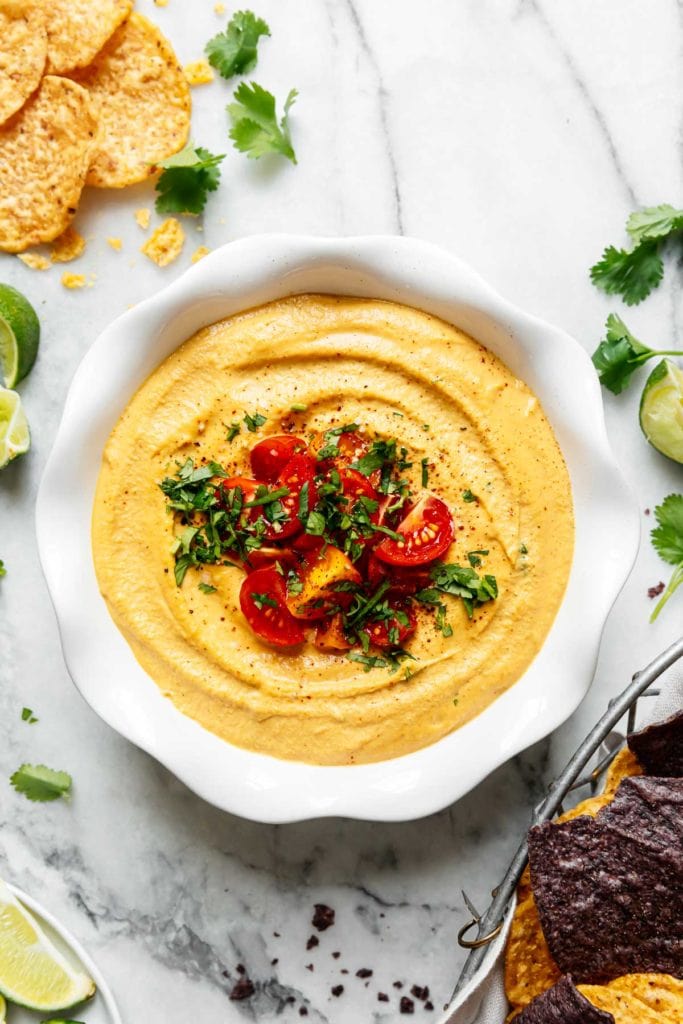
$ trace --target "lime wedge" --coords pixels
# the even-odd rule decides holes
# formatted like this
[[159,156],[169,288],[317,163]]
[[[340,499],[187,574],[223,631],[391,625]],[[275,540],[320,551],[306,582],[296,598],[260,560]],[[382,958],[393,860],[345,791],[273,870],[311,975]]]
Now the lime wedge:
[[0,990],[7,1000],[40,1012],[53,1012],[68,1009],[91,997],[95,991],[95,983],[83,971],[73,968],[45,934],[30,913],[17,901],[4,883],[0,880]]
[[25,297],[10,285],[0,284],[0,377],[4,382],[5,387],[12,388],[29,373],[36,359],[40,338],[40,325],[34,309]]
[[13,459],[27,452],[30,447],[30,435],[28,423],[21,404],[20,396],[14,391],[0,387],[0,469],[4,468]]
[[683,463],[683,370],[670,360],[664,359],[656,365],[647,380],[642,394],[639,413],[640,425],[649,443],[662,454],[679,463]]

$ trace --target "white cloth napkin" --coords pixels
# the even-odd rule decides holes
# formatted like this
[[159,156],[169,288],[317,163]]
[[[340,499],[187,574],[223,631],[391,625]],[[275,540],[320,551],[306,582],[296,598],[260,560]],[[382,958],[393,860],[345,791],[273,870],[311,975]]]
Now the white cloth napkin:
[[[503,954],[514,910],[513,905],[508,912],[503,930],[491,946],[478,973],[448,1008],[437,1024],[503,1024],[510,1009],[504,991]],[[653,689],[660,689],[658,697],[644,698],[639,701],[636,729],[641,729],[654,722],[660,721],[683,709],[683,674],[675,667],[653,684]]]

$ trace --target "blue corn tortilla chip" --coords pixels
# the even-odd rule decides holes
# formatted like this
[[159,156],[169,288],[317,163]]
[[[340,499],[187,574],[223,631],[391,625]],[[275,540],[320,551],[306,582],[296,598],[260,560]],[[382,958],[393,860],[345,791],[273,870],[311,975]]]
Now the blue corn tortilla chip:
[[680,838],[683,779],[662,780],[633,778],[621,783],[614,800],[593,819],[585,816],[560,824],[545,823],[530,830],[528,840],[532,888],[545,938],[555,963],[564,974],[571,974],[577,982],[602,983],[629,973],[666,973],[678,978],[683,977],[683,844]]
[[522,1010],[514,1020],[515,1024],[616,1024],[613,1015],[597,1008],[576,988],[570,976],[563,976],[555,985],[538,996]]
[[662,777],[683,777],[683,710],[665,720],[648,727],[627,737],[628,746],[635,755],[647,774]]

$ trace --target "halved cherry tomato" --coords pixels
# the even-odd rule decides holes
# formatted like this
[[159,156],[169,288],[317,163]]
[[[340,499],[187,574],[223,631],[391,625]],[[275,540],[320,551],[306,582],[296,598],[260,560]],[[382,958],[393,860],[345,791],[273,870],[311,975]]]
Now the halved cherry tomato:
[[[321,461],[317,464],[323,472],[328,472],[333,469],[341,470],[357,461],[369,452],[371,446],[371,442],[358,433],[353,431],[339,435],[335,455]],[[329,443],[330,439],[326,439],[324,434],[318,434],[312,443],[311,449],[316,459],[319,451]],[[380,477],[380,471],[376,470],[366,478],[373,484],[378,484]]]
[[275,481],[286,465],[296,454],[305,452],[307,448],[306,442],[300,438],[293,435],[275,435],[258,442],[252,449],[250,455],[251,466],[255,476],[260,479],[269,482]]
[[291,615],[286,605],[286,586],[283,578],[273,567],[263,567],[253,572],[245,578],[240,591],[240,606],[250,627],[258,637],[275,646],[288,647],[302,643],[305,638],[305,632],[302,624]]
[[268,540],[282,540],[292,536],[303,529],[303,525],[299,518],[300,495],[304,485],[308,483],[308,506],[311,510],[317,501],[317,493],[314,482],[315,470],[315,464],[312,458],[307,454],[298,454],[289,460],[279,475],[273,489],[288,488],[289,494],[280,500],[287,518],[279,522],[273,523],[268,523],[264,536]]
[[384,580],[389,580],[391,585],[388,592],[388,596],[407,596],[415,594],[417,591],[430,586],[430,578],[428,570],[420,567],[412,568],[389,565],[377,558],[372,551],[369,556],[365,573],[365,577],[373,592]]
[[363,630],[368,636],[374,646],[385,649],[400,646],[406,638],[414,633],[416,626],[416,618],[411,606],[404,604],[396,604],[396,611],[402,613],[401,618],[406,618],[407,622],[401,621],[396,617],[390,619],[378,621],[371,621],[364,626]]
[[373,486],[368,478],[356,470],[349,468],[344,468],[339,471],[340,475],[340,483],[343,495],[347,500],[346,510],[351,510],[361,497],[368,498],[379,503],[377,510],[370,515],[371,522],[379,521],[379,504],[381,496]]
[[251,573],[265,566],[273,566],[278,561],[283,567],[288,568],[295,565],[297,560],[293,551],[289,547],[278,548],[280,547],[262,545],[264,546],[252,550],[243,564],[243,568],[247,573]]
[[[228,492],[240,490],[243,506],[254,498],[259,487],[263,485],[260,481],[245,477],[237,476],[222,480],[217,489],[218,497],[226,507],[229,503]],[[240,519],[243,524],[255,520],[260,513],[260,508],[243,509]]]
[[314,643],[317,648],[329,653],[337,653],[347,651],[352,647],[344,633],[343,624],[343,618],[341,613],[336,613],[322,623],[317,627],[314,639]]
[[433,561],[445,552],[454,539],[454,526],[449,507],[440,499],[428,492],[424,492],[422,496],[398,525],[395,532],[402,534],[403,540],[399,541],[386,537],[374,550],[378,558],[392,565],[409,566],[422,565]]
[[313,554],[304,564],[299,573],[301,588],[298,593],[288,592],[287,599],[287,607],[295,617],[306,619],[318,619],[329,615],[332,609],[348,604],[351,594],[347,591],[337,591],[336,586],[343,583],[359,584],[361,580],[360,574],[346,555],[333,545],[328,545],[325,549]]

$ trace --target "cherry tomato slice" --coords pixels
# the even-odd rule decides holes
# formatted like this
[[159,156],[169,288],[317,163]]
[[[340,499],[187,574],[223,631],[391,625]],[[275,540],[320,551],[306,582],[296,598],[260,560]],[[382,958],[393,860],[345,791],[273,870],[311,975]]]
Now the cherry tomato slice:
[[252,550],[243,564],[243,568],[247,573],[251,573],[265,566],[273,566],[278,561],[284,569],[292,567],[296,564],[297,560],[293,551],[289,547],[278,548],[280,547],[262,545],[264,546]]
[[318,499],[314,481],[315,471],[315,463],[308,454],[298,454],[289,460],[279,475],[275,484],[275,489],[287,487],[290,494],[280,499],[286,518],[278,522],[268,524],[264,536],[268,540],[284,540],[303,530],[303,525],[299,518],[300,496],[304,485],[308,483],[308,508],[312,509]]
[[263,567],[253,572],[245,578],[240,591],[240,606],[250,627],[259,638],[277,647],[289,647],[302,643],[306,637],[303,625],[292,616],[286,606],[286,586],[283,578],[273,567]]
[[314,639],[314,643],[317,648],[328,653],[336,653],[348,651],[351,646],[344,633],[343,626],[343,618],[341,613],[336,613],[319,625],[316,630]]
[[384,649],[400,646],[404,640],[414,633],[416,626],[416,618],[411,606],[404,604],[396,604],[396,610],[399,616],[387,620],[377,621],[370,621],[363,629],[374,646]]
[[371,551],[367,564],[365,575],[367,581],[373,591],[385,580],[389,580],[391,585],[388,592],[388,596],[410,596],[420,590],[430,586],[430,577],[427,569],[419,567],[411,568],[389,565],[381,561]]
[[342,468],[340,472],[340,482],[343,494],[347,501],[347,510],[351,510],[361,497],[368,498],[379,503],[376,511],[370,515],[371,521],[376,523],[379,519],[379,505],[381,497],[368,478],[356,470],[349,468]]
[[289,435],[275,435],[258,442],[252,449],[250,455],[251,468],[256,478],[269,482],[275,481],[286,465],[295,455],[306,451],[307,447],[306,442],[297,436]]
[[433,561],[445,552],[454,539],[454,529],[452,517],[448,507],[442,500],[425,491],[422,496],[395,529],[405,538],[399,542],[387,536],[375,549],[375,553],[379,559],[392,565],[405,566],[413,566],[422,565]]
[[[245,477],[237,476],[222,480],[217,489],[219,498],[226,507],[235,499],[228,493],[240,489],[242,497],[242,504],[246,504],[254,498],[259,487],[263,485],[260,481]],[[261,512],[258,508],[244,509],[240,517],[241,524],[255,520]]]

